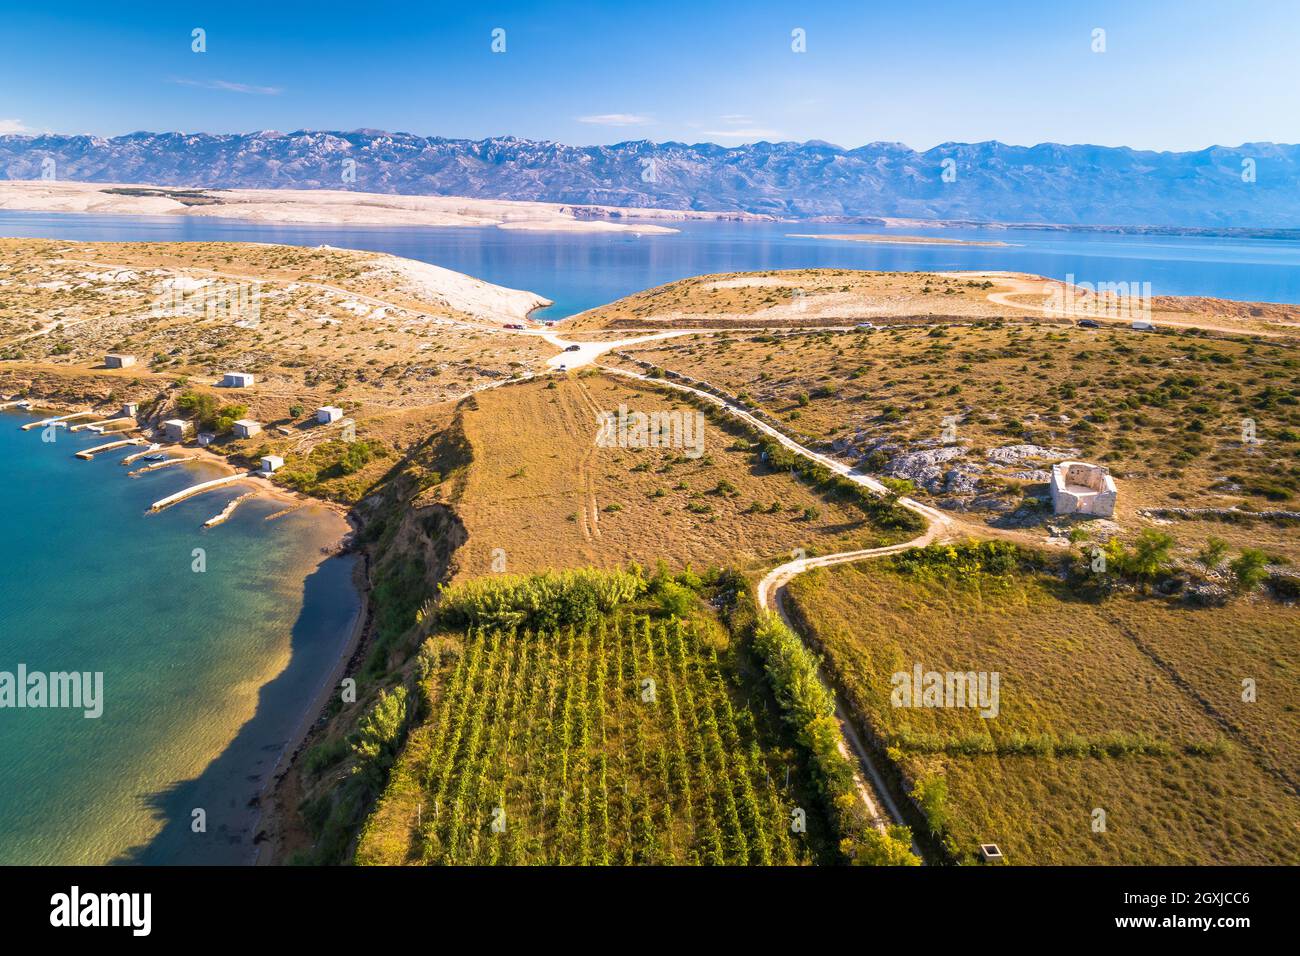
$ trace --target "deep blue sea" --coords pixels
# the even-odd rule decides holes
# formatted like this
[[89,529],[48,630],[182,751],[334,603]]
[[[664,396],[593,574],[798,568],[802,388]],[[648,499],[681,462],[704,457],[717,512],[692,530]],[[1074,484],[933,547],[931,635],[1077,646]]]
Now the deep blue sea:
[[[0,672],[24,663],[34,670],[101,670],[105,676],[105,714],[91,721],[72,711],[0,711],[0,862],[237,862],[249,859],[253,813],[247,808],[304,709],[339,657],[357,605],[347,559],[323,559],[319,549],[341,533],[341,519],[322,509],[305,509],[268,524],[275,503],[251,500],[221,527],[200,530],[238,491],[223,490],[146,517],[148,503],[201,477],[202,469],[170,469],[132,480],[113,452],[87,463],[73,458],[75,449],[103,439],[61,432],[53,445],[16,427],[31,416],[0,415]],[[195,217],[148,218],[0,212],[0,235],[94,241],[251,241],[361,248],[412,257],[555,300],[541,318],[560,318],[660,283],[703,273],[811,267],[905,270],[1013,270],[1081,281],[1151,282],[1151,293],[1203,295],[1248,300],[1300,303],[1300,241],[1142,237],[1027,230],[942,230],[942,237],[1006,242],[1006,247],[894,246],[792,237],[788,233],[883,232],[880,228],[788,223],[681,223],[678,235],[539,233],[480,228],[404,228],[288,226]],[[190,825],[196,807],[207,813],[207,834],[194,834]],[[208,571],[191,571],[194,547],[206,549]]]

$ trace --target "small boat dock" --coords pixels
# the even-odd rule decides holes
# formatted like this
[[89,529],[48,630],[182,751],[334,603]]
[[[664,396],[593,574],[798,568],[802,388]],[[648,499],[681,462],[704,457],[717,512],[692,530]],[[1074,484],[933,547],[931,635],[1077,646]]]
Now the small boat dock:
[[129,438],[110,442],[76,452],[76,457],[85,460],[91,460],[99,453],[119,448],[136,445],[144,444],[144,440],[139,438]]
[[242,480],[248,479],[252,473],[241,472],[231,475],[225,476],[196,484],[157,501],[149,509],[150,513],[158,512],[190,497]]
[[65,424],[80,418],[95,418],[97,413],[88,411],[82,411],[73,413],[66,415],[48,418],[37,421],[24,424],[18,427],[25,431],[50,425]]

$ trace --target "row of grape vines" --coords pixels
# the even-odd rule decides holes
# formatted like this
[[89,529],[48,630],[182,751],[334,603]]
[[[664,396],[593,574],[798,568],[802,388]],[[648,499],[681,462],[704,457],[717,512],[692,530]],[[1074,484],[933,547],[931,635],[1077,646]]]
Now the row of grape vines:
[[688,624],[629,614],[588,628],[551,631],[481,630],[469,632],[438,706],[415,829],[417,856],[428,863],[476,865],[791,864],[809,860],[803,834],[792,828],[797,802],[785,789],[786,770],[761,748],[754,720],[745,706],[736,704],[713,647],[697,639]]

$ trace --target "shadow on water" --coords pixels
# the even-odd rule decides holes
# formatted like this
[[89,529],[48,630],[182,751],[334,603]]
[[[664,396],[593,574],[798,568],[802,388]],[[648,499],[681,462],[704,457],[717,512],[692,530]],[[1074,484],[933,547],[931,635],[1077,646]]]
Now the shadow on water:
[[[195,778],[175,783],[142,799],[163,827],[149,842],[125,849],[113,862],[119,864],[245,864],[253,862],[259,811],[257,800],[282,751],[299,726],[305,709],[310,705],[346,650],[354,615],[361,612],[351,578],[356,556],[337,556],[324,559],[304,580],[302,609],[291,631],[289,662],[282,672],[260,688],[255,714],[242,725],[229,745]],[[193,832],[194,809],[201,808],[206,812],[206,833]]]

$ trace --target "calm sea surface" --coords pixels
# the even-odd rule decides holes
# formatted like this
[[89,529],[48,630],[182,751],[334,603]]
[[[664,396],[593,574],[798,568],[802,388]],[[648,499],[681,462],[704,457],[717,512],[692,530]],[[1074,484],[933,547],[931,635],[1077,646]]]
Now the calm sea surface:
[[[0,709],[0,863],[229,862],[251,860],[254,813],[248,807],[308,705],[342,653],[359,601],[349,581],[353,558],[326,558],[320,551],[347,530],[341,518],[320,507],[304,508],[269,523],[263,519],[283,505],[250,498],[226,524],[204,531],[201,526],[240,491],[221,489],[146,516],[151,501],[218,472],[211,466],[177,466],[133,479],[118,461],[132,449],[108,452],[87,463],[72,455],[104,438],[60,430],[53,444],[17,426],[38,416],[0,413],[0,671],[101,671],[104,685],[102,717],[88,720],[80,710]],[[205,810],[207,833],[192,832],[193,810]],[[206,552],[206,572],[192,571],[196,547]]]
[[[206,532],[200,526],[239,491],[214,492],[146,517],[149,503],[209,473],[186,465],[130,480],[113,452],[84,463],[72,452],[103,439],[60,431],[53,445],[16,427],[35,416],[0,413],[0,669],[103,671],[104,716],[90,721],[75,710],[0,710],[0,862],[241,862],[250,858],[254,814],[248,807],[318,686],[326,680],[345,643],[358,601],[349,584],[350,559],[324,558],[319,551],[343,532],[341,519],[317,507],[267,523],[277,504],[251,499],[228,523]],[[554,299],[542,318],[560,318],[663,282],[713,272],[819,267],[901,270],[1015,270],[1080,281],[1150,282],[1153,294],[1194,294],[1248,300],[1300,303],[1300,243],[1287,241],[1136,237],[1011,230],[943,230],[938,236],[1011,242],[1005,247],[893,246],[790,237],[790,233],[881,232],[875,228],[802,224],[683,223],[677,235],[555,234],[466,229],[287,226],[194,217],[128,217],[0,212],[0,235],[92,241],[255,241],[370,249],[415,258]],[[207,834],[192,833],[193,810],[206,811]],[[194,547],[206,551],[207,572],[191,571]]]
[[482,228],[288,226],[198,217],[128,217],[0,212],[0,236],[48,237],[87,241],[253,241],[369,249],[426,261],[502,285],[538,292],[556,303],[537,317],[561,318],[652,286],[685,277],[716,272],[819,267],[909,271],[993,269],[1024,272],[1091,282],[1150,282],[1153,295],[1204,295],[1243,300],[1300,303],[1300,241],[1148,237],[1025,230],[899,230],[900,234],[1006,242],[1002,247],[892,245],[790,237],[789,233],[882,233],[881,228],[807,223],[676,223],[679,234],[539,233]]

